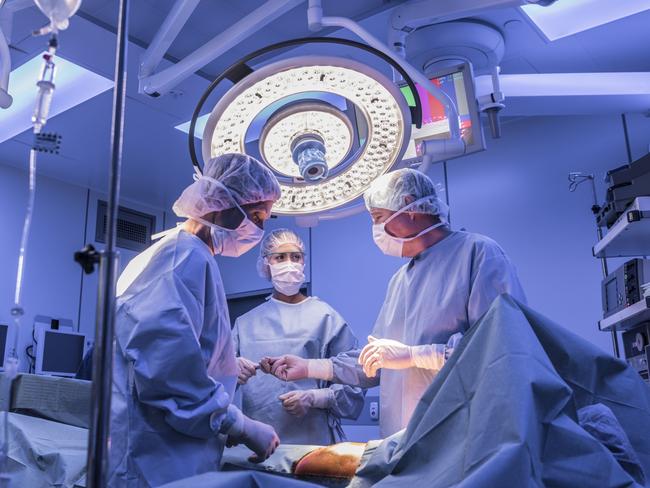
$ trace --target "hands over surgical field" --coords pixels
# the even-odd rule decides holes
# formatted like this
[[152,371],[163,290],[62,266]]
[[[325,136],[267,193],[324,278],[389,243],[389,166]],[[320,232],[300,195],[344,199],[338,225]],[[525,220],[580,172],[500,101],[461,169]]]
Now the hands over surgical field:
[[253,362],[243,357],[237,357],[238,369],[238,384],[241,385],[246,384],[248,380],[256,374],[256,370],[260,367],[259,364]]
[[285,355],[278,357],[265,357],[260,362],[260,367],[263,372],[271,374],[284,381],[294,381],[307,378],[308,376],[308,360],[299,357],[294,355]]
[[227,447],[231,447],[242,443],[255,453],[247,459],[252,462],[257,463],[262,462],[272,455],[281,442],[272,426],[254,420],[242,415],[243,421],[239,429],[235,429],[236,431],[229,434],[226,443]]
[[304,417],[314,405],[314,394],[312,390],[295,390],[283,394],[278,397],[286,411],[290,414],[300,418]]
[[369,342],[363,349],[359,357],[358,362],[363,368],[364,373],[370,378],[375,377],[378,370],[382,368],[393,369],[405,369],[413,366],[413,360],[411,347],[397,341],[389,339],[378,339],[372,336],[368,337]]

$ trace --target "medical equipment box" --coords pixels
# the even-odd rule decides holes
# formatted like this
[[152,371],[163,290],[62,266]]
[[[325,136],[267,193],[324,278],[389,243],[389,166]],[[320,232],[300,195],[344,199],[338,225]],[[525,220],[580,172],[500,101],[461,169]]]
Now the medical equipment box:
[[636,258],[626,262],[602,280],[601,285],[603,309],[603,316],[606,318],[640,301],[643,297],[643,285],[650,282],[650,260],[646,259]]
[[609,171],[607,174],[606,181],[609,186],[607,190],[605,202],[600,209],[597,210],[596,218],[598,226],[610,228],[637,196],[650,196],[650,154],[649,154],[631,163]]

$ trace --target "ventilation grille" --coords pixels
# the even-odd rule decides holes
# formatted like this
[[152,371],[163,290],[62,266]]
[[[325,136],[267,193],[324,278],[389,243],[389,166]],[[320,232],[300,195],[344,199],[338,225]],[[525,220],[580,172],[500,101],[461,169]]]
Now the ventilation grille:
[[[147,248],[151,243],[151,236],[154,232],[155,226],[155,216],[143,213],[124,207],[119,207],[118,211],[116,244],[118,247],[134,251],[141,251]],[[97,209],[96,232],[95,241],[102,243],[106,243],[107,216],[107,203],[99,199]]]

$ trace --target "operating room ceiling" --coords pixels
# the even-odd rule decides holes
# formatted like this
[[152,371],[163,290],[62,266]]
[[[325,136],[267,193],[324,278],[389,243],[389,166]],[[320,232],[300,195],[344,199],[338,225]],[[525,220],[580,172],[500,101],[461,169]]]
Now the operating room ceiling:
[[[189,119],[198,98],[213,76],[244,54],[273,42],[310,35],[306,22],[306,2],[244,41],[223,56],[201,69],[200,73],[183,81],[174,92],[157,99],[138,94],[137,73],[138,58],[154,36],[174,0],[139,0],[131,3],[129,61],[124,151],[122,196],[163,208],[169,207],[179,190],[191,181],[191,169],[187,149],[187,136],[173,127]],[[639,14],[549,43],[544,41],[517,9],[505,9],[484,14],[480,19],[497,27],[506,39],[506,51],[501,70],[505,74],[641,71],[650,71],[650,56],[646,47],[650,45],[650,11]],[[46,128],[64,135],[61,155],[44,155],[40,161],[39,174],[98,190],[105,189],[107,180],[112,95],[109,91],[51,119]],[[84,0],[80,15],[72,19],[70,28],[61,35],[60,55],[104,76],[113,77],[116,12],[116,0]],[[262,4],[263,0],[203,0],[169,50],[166,64],[182,58],[203,44],[227,26]],[[347,16],[356,19],[377,35],[384,36],[389,9],[400,3],[377,0],[323,0],[327,14]],[[44,38],[32,38],[29,33],[46,22],[35,7],[20,12],[15,16],[11,40],[12,64],[14,68],[36,55],[44,48]],[[30,137],[27,132],[0,145],[0,163],[25,168]]]
[[[266,0],[204,0],[198,6],[183,29],[170,48],[167,54],[176,59],[183,58],[208,41],[218,33],[236,22],[247,14],[264,4]],[[293,38],[311,36],[315,35],[307,29],[305,2],[286,14],[202,69],[201,72],[213,78],[236,60],[252,51],[273,43]],[[141,41],[148,46],[175,0],[139,0],[131,3],[130,36]],[[405,0],[326,0],[325,5],[332,14],[360,20],[381,12]],[[113,0],[84,0],[81,9],[81,15],[91,21],[115,30],[117,15],[117,2]]]

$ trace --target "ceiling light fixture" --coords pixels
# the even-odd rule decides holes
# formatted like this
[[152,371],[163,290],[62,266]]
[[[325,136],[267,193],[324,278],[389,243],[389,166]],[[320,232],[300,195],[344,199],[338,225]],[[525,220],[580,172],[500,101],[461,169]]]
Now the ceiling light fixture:
[[[13,98],[13,104],[8,108],[0,111],[0,143],[5,141],[32,127],[32,115],[38,93],[35,82],[39,79],[43,61],[43,57],[41,53],[12,71],[10,78],[10,91]],[[52,104],[49,111],[49,119],[86,101],[112,88],[113,81],[93,72],[57,55],[56,60],[56,95],[52,100]]]
[[650,9],[650,0],[627,0],[623,1],[601,0],[562,0],[548,6],[536,5],[527,5],[520,8],[549,41],[552,41],[600,26]]
[[[351,146],[353,121],[347,120],[341,111],[316,109],[310,101],[279,112],[269,119],[270,127],[261,141],[263,158],[270,167],[294,177],[293,181],[281,181],[282,197],[274,206],[274,212],[280,214],[309,214],[341,206],[359,197],[374,179],[388,171],[399,158],[410,135],[410,115],[404,98],[393,82],[380,73],[360,63],[343,58],[309,56],[288,59],[267,65],[244,78],[223,96],[213,110],[206,125],[203,140],[203,156],[205,160],[230,152],[246,152],[245,141],[248,128],[258,113],[281,100],[299,93],[316,92],[332,93],[345,98],[357,106],[368,128],[368,137],[359,153],[345,171],[327,179],[330,158],[334,167],[341,163]],[[318,137],[323,150],[325,167],[308,166],[306,171],[293,160],[292,151],[299,139]],[[316,170],[318,174],[310,175],[309,168]]]
[[[301,217],[327,214],[335,209],[358,207],[363,193],[376,178],[394,168],[401,159],[410,136],[412,114],[418,127],[421,123],[421,103],[410,110],[404,97],[392,80],[373,68],[348,58],[303,56],[273,62],[255,70],[238,70],[247,72],[215,105],[204,128],[202,140],[202,154],[204,161],[228,152],[240,152],[258,156],[277,176],[282,189],[282,197],[274,205],[274,213]],[[254,53],[225,71],[221,79],[251,59],[270,50],[312,42],[347,44],[368,51],[382,58],[399,72],[410,86],[414,87],[413,82],[398,64],[382,53],[366,45],[343,39],[309,38],[279,43]],[[206,92],[197,106],[189,129],[190,151],[196,170],[200,173],[193,140],[200,111],[210,93],[220,81],[219,77]]]

